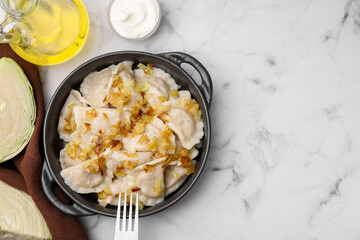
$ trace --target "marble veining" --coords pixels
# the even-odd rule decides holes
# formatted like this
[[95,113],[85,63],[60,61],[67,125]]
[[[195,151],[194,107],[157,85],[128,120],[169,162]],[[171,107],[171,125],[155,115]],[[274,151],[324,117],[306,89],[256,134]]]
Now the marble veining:
[[[204,172],[195,186],[183,199],[170,208],[158,214],[140,219],[140,239],[155,240],[181,239],[274,240],[360,240],[360,93],[360,0],[250,0],[240,1],[200,0],[196,1],[180,0],[158,0],[162,11],[162,21],[157,32],[148,39],[140,41],[130,41],[119,38],[111,31],[106,18],[108,1],[96,1],[84,0],[90,19],[90,32],[85,47],[76,57],[60,65],[40,68],[46,104],[62,80],[76,67],[95,56],[112,51],[133,50],[153,52],[184,51],[196,57],[209,71],[213,79],[214,91],[211,109],[212,133],[211,151]],[[102,216],[80,217],[91,239],[113,239],[114,219]]]

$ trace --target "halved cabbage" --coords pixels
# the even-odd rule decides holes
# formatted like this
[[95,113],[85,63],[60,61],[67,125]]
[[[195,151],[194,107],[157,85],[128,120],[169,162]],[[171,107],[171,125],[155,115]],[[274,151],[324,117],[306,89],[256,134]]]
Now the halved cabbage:
[[22,151],[29,141],[34,129],[34,124],[36,116],[36,107],[32,87],[22,69],[15,61],[10,58],[0,58],[0,163],[10,159]]
[[0,239],[26,239],[43,240],[52,239],[51,234],[46,223],[31,197],[27,194],[10,186],[0,180]]

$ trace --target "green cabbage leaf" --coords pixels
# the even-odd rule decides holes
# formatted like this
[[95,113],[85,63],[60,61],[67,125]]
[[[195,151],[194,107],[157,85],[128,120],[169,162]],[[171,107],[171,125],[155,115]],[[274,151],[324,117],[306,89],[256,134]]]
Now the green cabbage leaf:
[[33,132],[36,115],[36,106],[32,87],[21,67],[12,59],[4,57],[0,59],[0,163],[12,158],[22,151],[28,143]]
[[46,223],[31,197],[27,194],[10,186],[0,180],[0,240],[4,239],[33,240],[47,240],[52,239],[51,234]]

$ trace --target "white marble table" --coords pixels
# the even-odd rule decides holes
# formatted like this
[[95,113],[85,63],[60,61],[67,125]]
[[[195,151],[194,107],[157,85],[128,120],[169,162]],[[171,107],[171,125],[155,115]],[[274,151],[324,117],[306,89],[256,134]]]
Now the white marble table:
[[[73,59],[60,65],[40,68],[46,103],[62,80],[76,67],[88,59],[107,52],[122,50],[141,50],[156,53],[170,51],[181,51],[189,53],[202,62],[209,71],[213,79],[214,91],[211,113],[213,134],[211,151],[205,170],[196,185],[182,200],[163,212],[140,219],[140,239],[153,240],[213,239],[242,240],[356,240],[360,238],[360,1],[350,0],[244,0],[240,1],[206,0],[189,1],[183,0],[159,0],[162,11],[162,22],[156,34],[147,40],[133,42],[119,38],[110,30],[106,18],[108,0],[84,0],[90,17],[90,31],[88,40],[83,50]],[[80,218],[91,239],[113,239],[114,219],[100,216]]]

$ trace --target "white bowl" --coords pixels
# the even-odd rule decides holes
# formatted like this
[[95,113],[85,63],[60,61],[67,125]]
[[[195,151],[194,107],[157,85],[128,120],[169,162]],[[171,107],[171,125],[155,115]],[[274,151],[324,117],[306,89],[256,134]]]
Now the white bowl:
[[[157,1],[155,0],[154,0],[157,13],[158,14],[156,23],[144,34],[139,36],[133,37],[126,36],[120,32],[116,30],[116,29],[114,26],[110,16],[111,14],[111,8],[114,2],[118,0],[111,0],[108,6],[107,15],[107,19],[110,26],[110,27],[115,34],[125,39],[134,40],[142,40],[147,38],[154,34],[158,28],[160,24],[161,20],[161,10],[159,5]],[[130,1],[132,0],[127,0]]]

